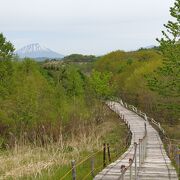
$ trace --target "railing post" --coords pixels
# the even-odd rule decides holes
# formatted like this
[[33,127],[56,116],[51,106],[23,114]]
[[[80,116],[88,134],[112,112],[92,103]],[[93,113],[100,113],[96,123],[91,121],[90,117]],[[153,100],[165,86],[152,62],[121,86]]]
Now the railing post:
[[144,141],[143,143],[144,139],[142,139],[141,144],[141,165],[143,163],[143,159],[144,149]]
[[135,106],[135,111],[137,114],[137,108]]
[[147,141],[147,126],[145,122],[145,132],[144,145],[144,160],[146,156],[147,144],[146,139]]
[[95,177],[94,170],[94,157],[92,157],[91,160],[91,173],[92,177]]
[[121,180],[124,180],[124,175],[125,165],[121,165]]
[[140,109],[139,111],[139,115],[142,116],[142,113]]
[[106,165],[106,144],[104,142],[103,147],[103,166],[105,169]]
[[159,122],[158,125],[160,130],[161,130],[161,126]]
[[144,156],[144,160],[146,158],[147,146],[146,140],[147,136],[145,138],[145,147]]
[[145,127],[145,133],[147,133],[147,126],[145,121],[144,125]]
[[109,142],[107,145],[108,155],[108,159],[110,163],[111,161],[110,148]]
[[145,135],[144,142],[144,152],[143,150],[144,154],[143,152],[144,159],[143,157],[143,163],[144,163],[146,155],[146,137]]
[[147,141],[147,133],[144,139],[144,145],[145,143],[144,148],[144,160],[146,156],[147,146],[146,139]]
[[148,136],[146,136],[146,150],[145,155],[147,158],[147,148],[148,142],[147,144],[148,140]]
[[73,160],[71,161],[72,169],[72,180],[76,180],[76,173],[75,160]]
[[141,152],[142,155],[140,156],[142,157],[141,161],[141,165],[144,161],[144,137],[142,140],[142,144],[141,149],[142,147]]
[[120,100],[121,105],[124,106],[123,102],[124,101]]
[[125,103],[125,107],[127,108],[127,103]]
[[142,140],[140,138],[139,141],[139,167],[141,167],[141,154],[142,146],[141,148],[142,144]]
[[130,170],[129,168],[130,173],[129,171],[130,175],[129,173],[130,177],[130,180],[132,180],[132,165],[133,161],[130,157],[129,162]]
[[135,141],[134,146],[135,150],[134,155],[135,160],[134,158],[135,164],[135,180],[137,180],[137,143]]
[[144,117],[146,121],[148,121],[147,116],[145,113]]
[[180,177],[180,154],[179,147],[177,146],[175,146],[174,154],[174,158],[177,165],[178,170],[178,174]]
[[178,171],[179,174],[178,174],[180,178],[180,150],[178,147],[178,155],[177,153],[178,159],[178,164],[177,162],[179,173]]

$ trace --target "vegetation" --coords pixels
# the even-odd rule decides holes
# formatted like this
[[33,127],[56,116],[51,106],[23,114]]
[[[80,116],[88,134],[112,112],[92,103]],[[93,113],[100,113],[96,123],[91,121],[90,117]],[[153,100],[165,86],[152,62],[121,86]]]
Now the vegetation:
[[[160,39],[157,39],[160,44],[160,50],[163,55],[163,65],[157,69],[153,75],[153,76],[154,77],[149,79],[149,85],[152,90],[156,91],[161,95],[167,98],[178,98],[180,95],[180,46],[179,42],[180,38],[180,1],[176,0],[174,5],[175,6],[170,9],[171,16],[175,19],[173,23],[173,21],[169,21],[165,26],[168,32],[162,31],[164,37]],[[180,112],[180,110],[179,103],[175,101],[171,101],[174,103],[169,103],[165,104],[165,106],[173,111],[177,111]]]
[[[173,98],[175,97],[169,97],[167,98],[156,93],[152,91],[147,85],[147,78],[151,74],[153,74],[155,70],[163,65],[163,55],[160,51],[156,50],[141,50],[133,52],[128,52],[118,51],[110,53],[100,58],[95,64],[95,70],[102,72],[110,72],[112,76],[111,79],[111,83],[114,89],[113,94],[132,104],[133,104],[149,114],[152,117],[163,123],[165,127],[172,126],[172,128],[167,128],[168,131],[171,138],[179,138],[179,134],[178,130],[174,130],[179,126],[179,111],[175,111],[164,106],[164,104],[178,104],[179,100],[179,97]],[[168,130],[173,129],[173,132]]]
[[7,41],[5,37],[4,37],[2,33],[0,33],[0,60],[8,59],[12,57],[13,53],[14,49],[15,50],[13,45],[9,42]]
[[[85,76],[82,72],[76,65],[69,64],[61,65],[58,70],[50,69],[45,69],[38,63],[28,58],[21,61],[15,60],[11,54],[7,50],[6,57],[0,60],[0,139],[1,159],[4,165],[0,169],[0,174],[2,178],[19,177],[41,174],[43,170],[57,169],[57,165],[66,170],[66,168],[74,157],[77,161],[97,150],[101,150],[104,139],[107,135],[113,133],[117,126],[118,122],[116,117],[116,121],[113,120],[113,115],[109,109],[102,103],[101,99],[107,99],[110,95],[110,75],[107,73],[101,73],[98,79],[93,76]],[[123,140],[126,129],[123,124],[122,134],[116,133],[118,138]],[[124,141],[118,143],[123,147]],[[98,165],[103,165],[100,160]],[[97,87],[94,81],[98,83]],[[123,152],[121,147],[121,152]]]
[[[113,158],[116,159],[115,155],[123,153],[125,145],[125,135],[127,131],[124,124],[119,124],[119,118],[107,108],[104,102],[114,97],[119,97],[143,110],[163,124],[170,137],[176,139],[180,139],[180,134],[178,130],[180,126],[179,116],[180,112],[179,104],[180,100],[180,46],[179,42],[180,32],[180,20],[179,13],[180,1],[176,0],[174,6],[170,9],[171,14],[175,21],[169,21],[166,26],[167,32],[163,31],[164,38],[158,40],[161,46],[150,49],[139,49],[138,51],[126,52],[118,50],[101,57],[90,56],[86,56],[78,54],[73,54],[64,58],[63,61],[50,61],[43,63],[38,63],[28,58],[19,61],[13,56],[14,46],[0,33],[0,154],[1,160],[0,177],[5,178],[20,177],[24,179],[28,178],[49,179],[49,176],[58,179],[67,173],[70,167],[70,160],[75,159],[77,163],[88,155],[101,150],[103,141],[111,144]],[[78,171],[80,179],[84,175],[88,173],[89,169],[84,167],[79,167]],[[101,164],[102,154],[97,154],[97,167],[102,168]]]
[[95,64],[95,70],[102,72],[109,72],[112,74],[111,81],[114,91],[114,95],[120,97],[126,101],[137,106],[141,109],[148,113],[153,117],[164,124],[164,126],[171,138],[179,139],[180,135],[177,129],[180,127],[180,120],[179,122],[180,110],[179,106],[180,98],[180,75],[180,46],[179,42],[180,32],[180,20],[179,16],[180,8],[180,1],[176,0],[174,6],[170,9],[171,15],[175,18],[174,22],[170,21],[165,26],[167,29],[167,33],[163,31],[164,38],[158,40],[160,43],[160,47],[151,49],[141,49],[137,51],[133,52],[128,52],[118,51],[112,52],[100,58]]
[[96,60],[97,59],[96,56],[90,55],[86,55],[76,54],[72,54],[68,56],[67,56],[62,59],[63,60],[67,62],[91,62]]
[[[111,112],[106,106],[103,106],[102,117],[101,115],[102,122],[97,125],[96,123],[86,124],[78,124],[78,132],[75,136],[70,136],[65,133],[60,135],[59,141],[55,142],[51,141],[46,143],[44,146],[39,146],[31,144],[17,145],[13,148],[9,149],[5,152],[1,152],[1,159],[2,165],[0,168],[1,178],[6,179],[13,177],[17,179],[49,179],[50,177],[54,179],[59,179],[67,173],[71,168],[71,160],[75,159],[77,164],[81,161],[87,158],[87,156],[91,155],[98,151],[95,155],[95,167],[100,169],[97,169],[96,174],[102,167],[102,143],[106,142],[110,144],[112,159],[115,160],[116,156],[124,152],[126,147],[126,140],[127,130],[124,124],[119,122],[119,118],[116,114]],[[89,165],[91,159],[88,159],[78,167],[77,171],[78,177],[82,177],[89,173],[90,168]],[[71,173],[65,178],[67,179],[71,179]],[[67,128],[70,130],[70,127]]]

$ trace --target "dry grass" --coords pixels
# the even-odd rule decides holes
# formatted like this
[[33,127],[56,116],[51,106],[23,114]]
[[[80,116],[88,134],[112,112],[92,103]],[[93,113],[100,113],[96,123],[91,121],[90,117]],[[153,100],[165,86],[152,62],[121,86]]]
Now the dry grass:
[[[29,144],[24,145],[20,144],[16,144],[14,148],[0,154],[0,179],[9,179],[7,178],[19,179],[20,177],[27,176],[31,175],[36,176],[41,174],[43,170],[51,171],[52,168],[57,165],[59,166],[68,165],[70,161],[76,157],[76,160],[80,160],[82,152],[92,152],[101,149],[102,145],[102,137],[106,136],[111,130],[117,127],[117,122],[115,123],[113,119],[105,121],[99,125],[91,125],[87,128],[86,126],[79,127],[79,134],[75,138],[72,134],[72,137],[65,141],[64,142],[63,137],[61,134],[58,142],[50,142],[45,145],[47,146],[40,147]],[[117,117],[116,118],[117,121]]]

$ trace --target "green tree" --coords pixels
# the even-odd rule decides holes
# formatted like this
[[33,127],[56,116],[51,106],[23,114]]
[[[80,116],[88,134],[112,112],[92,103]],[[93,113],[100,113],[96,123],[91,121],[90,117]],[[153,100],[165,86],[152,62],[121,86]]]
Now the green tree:
[[[169,22],[163,26],[166,28],[166,31],[162,31],[163,37],[163,38],[157,40],[160,44],[160,50],[163,56],[163,61],[162,66],[159,67],[153,74],[153,75],[148,78],[148,84],[151,90],[157,92],[160,96],[164,98],[165,102],[161,104],[161,108],[168,110],[171,112],[171,116],[170,121],[172,123],[176,123],[180,112],[179,101],[178,103],[180,96],[180,42],[180,0],[175,0],[174,6],[170,8],[170,13],[173,18],[173,21],[167,21]],[[174,117],[173,119],[171,118]]]
[[105,97],[105,99],[111,96],[112,96],[113,92],[112,90],[110,80],[111,82],[112,73],[106,72],[102,72],[96,71],[94,70],[91,75],[90,80],[90,85],[95,93],[96,97],[104,99]]
[[71,65],[67,66],[66,66],[61,69],[60,70],[59,76],[58,80],[61,85],[62,85],[66,92],[69,97],[75,96],[79,96],[83,95],[84,91],[84,83],[83,76],[78,69],[73,66],[69,66]]
[[13,44],[12,46],[11,42],[8,42],[5,37],[4,37],[2,33],[0,33],[0,60],[5,60],[11,58],[13,55],[14,49],[15,51]]
[[12,86],[12,79],[13,69],[12,65],[11,58],[13,54],[14,49],[13,45],[9,42],[7,42],[5,37],[4,37],[2,33],[0,33],[0,98],[4,97],[5,96],[10,93]]
[[161,95],[168,97],[179,97],[180,93],[180,43],[179,45],[180,37],[180,0],[176,0],[173,7],[170,8],[170,12],[171,16],[176,20],[172,21],[167,21],[169,22],[163,26],[165,26],[167,31],[162,31],[164,37],[156,40],[160,43],[160,49],[163,55],[163,65],[159,68],[156,71],[154,77],[149,79],[149,85],[152,90],[156,91]]

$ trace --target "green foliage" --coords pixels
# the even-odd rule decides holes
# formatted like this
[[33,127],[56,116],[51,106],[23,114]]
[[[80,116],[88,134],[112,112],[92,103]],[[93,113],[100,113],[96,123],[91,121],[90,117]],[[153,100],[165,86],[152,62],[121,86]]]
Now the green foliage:
[[84,77],[78,69],[77,69],[73,66],[65,66],[60,69],[58,73],[58,78],[59,84],[61,84],[66,91],[67,95],[70,97],[75,96],[79,96],[83,95],[84,91]]
[[0,61],[5,60],[11,58],[15,49],[14,50],[14,46],[9,42],[5,40],[7,39],[2,35],[4,34],[0,33]]
[[10,60],[6,60],[4,61],[0,61],[0,95],[1,93],[0,99],[3,98],[10,93],[11,93],[12,85],[12,76],[14,69],[13,70],[12,62]]
[[[115,96],[119,96],[128,102],[133,104],[137,106],[153,116],[160,121],[162,121],[170,124],[178,122],[179,114],[178,105],[179,99],[172,97],[166,98],[151,91],[147,85],[147,81],[146,77],[153,73],[156,69],[163,66],[164,55],[155,49],[149,50],[142,50],[131,52],[123,52],[119,51],[113,52],[102,57],[95,63],[95,69],[103,73],[106,72],[112,72],[111,83],[113,86]],[[160,90],[164,93],[164,87]]]
[[[153,74],[154,75],[149,76],[148,80],[148,84],[151,90],[152,90],[159,93],[159,95],[164,97],[165,98],[171,99],[171,101],[167,101],[161,104],[161,107],[170,111],[174,112],[173,116],[178,117],[178,116],[180,112],[179,104],[180,92],[180,43],[179,45],[180,37],[180,0],[176,0],[174,4],[174,7],[170,8],[170,13],[171,15],[174,19],[174,21],[170,21],[165,25],[164,25],[167,31],[162,31],[162,33],[164,37],[160,39],[157,39],[160,44],[160,50],[163,56],[163,59],[162,66],[158,67]],[[172,118],[171,122],[173,123],[176,121]]]
[[112,87],[109,86],[111,86],[110,84],[112,83],[110,83],[112,75],[111,73],[106,72],[102,73],[104,72],[99,72],[94,70],[92,73],[89,82],[90,80],[90,84],[93,90],[94,90],[94,94],[99,98],[104,99],[108,98],[112,96]]
[[96,57],[92,55],[85,55],[77,54],[74,54],[67,56],[63,58],[64,61],[69,62],[89,62],[97,60],[96,59]]
[[160,94],[167,97],[167,96],[172,97],[179,97],[180,93],[180,44],[178,43],[180,39],[180,0],[176,0],[174,5],[175,6],[170,9],[171,16],[176,19],[173,23],[173,21],[168,21],[168,22],[165,26],[167,30],[167,32],[163,31],[162,32],[165,38],[157,39],[160,44],[160,49],[163,55],[163,66],[157,69],[153,78],[149,80],[149,84],[151,88],[151,89],[156,91]]
[[[12,61],[10,60],[0,61],[0,135],[2,138],[1,147],[13,146],[16,141],[24,138],[28,141],[33,142],[38,140],[38,144],[47,141],[47,137],[53,137],[53,141],[56,141],[59,137],[60,132],[66,131],[66,135],[67,137],[77,133],[76,130],[82,120],[90,123],[99,112],[98,106],[95,107],[91,105],[94,103],[98,105],[96,97],[90,89],[89,78],[84,76],[80,70],[75,65],[64,65],[58,70],[45,70],[41,68],[40,64],[26,57],[23,61]],[[108,77],[103,76],[105,83],[107,78]]]

